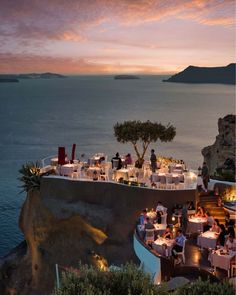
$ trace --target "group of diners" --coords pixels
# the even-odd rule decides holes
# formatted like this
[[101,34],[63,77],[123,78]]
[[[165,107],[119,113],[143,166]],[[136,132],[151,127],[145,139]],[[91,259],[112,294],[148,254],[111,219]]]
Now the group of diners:
[[204,226],[203,227],[203,232],[209,231],[214,232],[217,238],[217,245],[221,246],[225,246],[228,240],[235,239],[234,221],[232,220],[226,220],[225,224],[220,224],[219,220],[211,215],[209,211],[206,211],[204,207],[200,206],[199,206],[195,215],[197,217],[206,218],[206,222]]
[[[220,224],[218,219],[214,218],[204,207],[198,206],[196,211],[193,202],[186,202],[182,207],[182,209],[174,209],[181,211],[181,224],[174,226],[171,224],[167,226],[166,217],[164,222],[163,216],[167,215],[167,208],[165,208],[161,202],[158,202],[156,208],[151,210],[145,209],[141,212],[138,220],[137,229],[141,238],[143,239],[145,243],[158,253],[170,259],[174,259],[174,264],[178,264],[182,261],[185,262],[185,245],[186,239],[185,235],[189,234],[188,227],[191,222],[194,226],[193,229],[201,228],[201,230],[196,232],[201,233],[197,239],[198,246],[208,249],[210,253],[212,249],[223,249],[233,257],[236,253],[236,244],[234,226],[234,221],[227,219],[226,220],[225,224]],[[191,215],[187,215],[190,213],[191,211]]]
[[[146,243],[148,245],[154,250],[156,250],[159,254],[164,256],[168,258],[173,258],[175,264],[179,264],[182,260],[179,255],[184,252],[186,238],[183,233],[181,229],[178,229],[175,237],[173,230],[171,226],[166,224],[166,218],[165,220],[165,224],[162,224],[162,217],[166,214],[167,216],[167,208],[165,208],[161,202],[158,202],[155,211],[153,208],[149,211],[144,208],[139,217],[137,227],[142,237]],[[165,225],[162,228],[161,225]]]

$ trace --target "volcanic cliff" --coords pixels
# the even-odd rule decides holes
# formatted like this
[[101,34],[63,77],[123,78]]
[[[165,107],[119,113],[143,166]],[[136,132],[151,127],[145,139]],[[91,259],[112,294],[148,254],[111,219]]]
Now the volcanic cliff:
[[109,182],[87,181],[78,181],[73,179],[51,176],[41,178],[40,191],[32,191],[28,193],[20,215],[19,225],[25,237],[27,248],[19,254],[17,251],[4,260],[0,269],[2,294],[38,294],[43,295],[50,294],[55,284],[55,264],[70,267],[77,267],[79,262],[97,265],[101,260],[105,263],[119,265],[128,261],[138,262],[133,249],[133,235],[136,221],[141,209],[155,207],[158,200],[163,202],[170,210],[175,203],[180,203],[190,200],[195,200],[195,190],[181,190],[169,192],[168,190],[157,190],[130,186]]
[[218,120],[218,129],[219,133],[216,137],[216,139],[213,145],[205,147],[202,151],[202,155],[204,156],[204,160],[207,164],[209,168],[210,175],[216,175],[224,177],[229,177],[234,178],[235,172],[235,127],[236,115],[228,115]]

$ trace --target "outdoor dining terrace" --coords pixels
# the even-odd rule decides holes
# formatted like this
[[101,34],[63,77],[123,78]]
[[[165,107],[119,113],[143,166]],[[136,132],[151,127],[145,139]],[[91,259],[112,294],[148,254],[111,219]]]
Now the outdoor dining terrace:
[[[219,279],[234,277],[236,268],[235,264],[236,250],[236,240],[233,241],[232,248],[228,249],[228,235],[226,235],[225,245],[219,245],[219,235],[212,229],[208,230],[204,230],[207,223],[207,218],[199,216],[197,211],[193,208],[186,210],[187,225],[184,231],[182,209],[179,213],[177,208],[168,213],[168,209],[160,203],[155,210],[146,208],[139,216],[135,232],[137,241],[135,246],[137,254],[142,252],[140,247],[144,247],[150,252],[157,256],[150,260],[147,254],[139,257],[143,265],[148,269],[152,269],[152,264],[154,259],[159,260],[159,266],[156,272],[156,276],[157,283],[160,282],[160,277],[164,277],[171,269],[176,275],[181,274],[189,278],[192,274],[185,272],[191,268],[193,274],[196,269],[207,272],[209,276],[214,276]],[[183,234],[184,240],[182,250],[176,253],[180,259],[177,265],[173,255],[173,249],[176,244],[179,229],[183,229]],[[158,222],[158,211],[161,212],[161,217]],[[166,267],[162,267],[163,262],[165,262]],[[174,217],[179,215],[178,220]]]
[[64,149],[59,149],[58,156],[53,156],[45,158],[42,161],[41,173],[51,173],[56,175],[59,177],[67,177],[74,180],[83,180],[100,181],[120,183],[121,184],[131,186],[146,187],[154,189],[170,190],[189,189],[195,189],[197,184],[197,175],[196,171],[186,169],[186,167],[183,161],[179,161],[171,158],[159,157],[157,159],[157,168],[155,172],[152,172],[149,159],[144,161],[142,168],[135,167],[135,161],[132,161],[132,164],[126,164],[125,157],[120,157],[121,161],[121,167],[118,167],[118,161],[114,158],[109,160],[108,156],[103,153],[97,153],[85,159],[84,154],[80,159],[76,159],[73,155],[73,149],[71,159],[67,159]]

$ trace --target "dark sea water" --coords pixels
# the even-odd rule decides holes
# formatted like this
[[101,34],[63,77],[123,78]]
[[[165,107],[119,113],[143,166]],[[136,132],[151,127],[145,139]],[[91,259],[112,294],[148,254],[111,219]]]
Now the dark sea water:
[[23,80],[18,83],[0,84],[0,132],[1,136],[0,149],[0,256],[5,254],[21,241],[23,237],[18,227],[18,220],[21,207],[25,199],[25,194],[19,194],[18,171],[22,164],[28,161],[34,161],[57,153],[57,146],[66,146],[69,155],[73,143],[77,144],[77,156],[84,152],[87,156],[96,152],[104,152],[111,156],[118,150],[121,154],[132,151],[131,146],[118,144],[113,135],[113,125],[117,122],[133,119],[159,121],[166,124],[169,122],[176,126],[177,134],[173,142],[161,144],[157,143],[152,145],[158,154],[184,159],[190,167],[196,168],[202,163],[201,150],[204,146],[212,144],[217,134],[217,119],[235,111],[235,87],[227,85],[198,85],[161,82],[164,77],[158,76],[146,76],[139,80],[115,80],[107,75],[98,77],[72,77],[65,79],[35,80]]

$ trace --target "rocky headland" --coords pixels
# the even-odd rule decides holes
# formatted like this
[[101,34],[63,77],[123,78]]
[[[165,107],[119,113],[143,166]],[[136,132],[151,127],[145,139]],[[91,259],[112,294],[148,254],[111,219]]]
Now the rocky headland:
[[231,114],[219,119],[218,122],[218,129],[219,133],[216,137],[216,139],[213,145],[203,148],[202,153],[204,160],[207,164],[209,168],[210,175],[214,178],[218,178],[220,180],[228,180],[235,181],[235,126],[236,116]]
[[168,79],[162,81],[167,82],[190,83],[210,83],[231,84],[236,84],[235,76],[236,68],[236,64],[234,63],[229,64],[229,65],[221,67],[204,67],[190,66],[183,70],[183,71],[172,76]]

